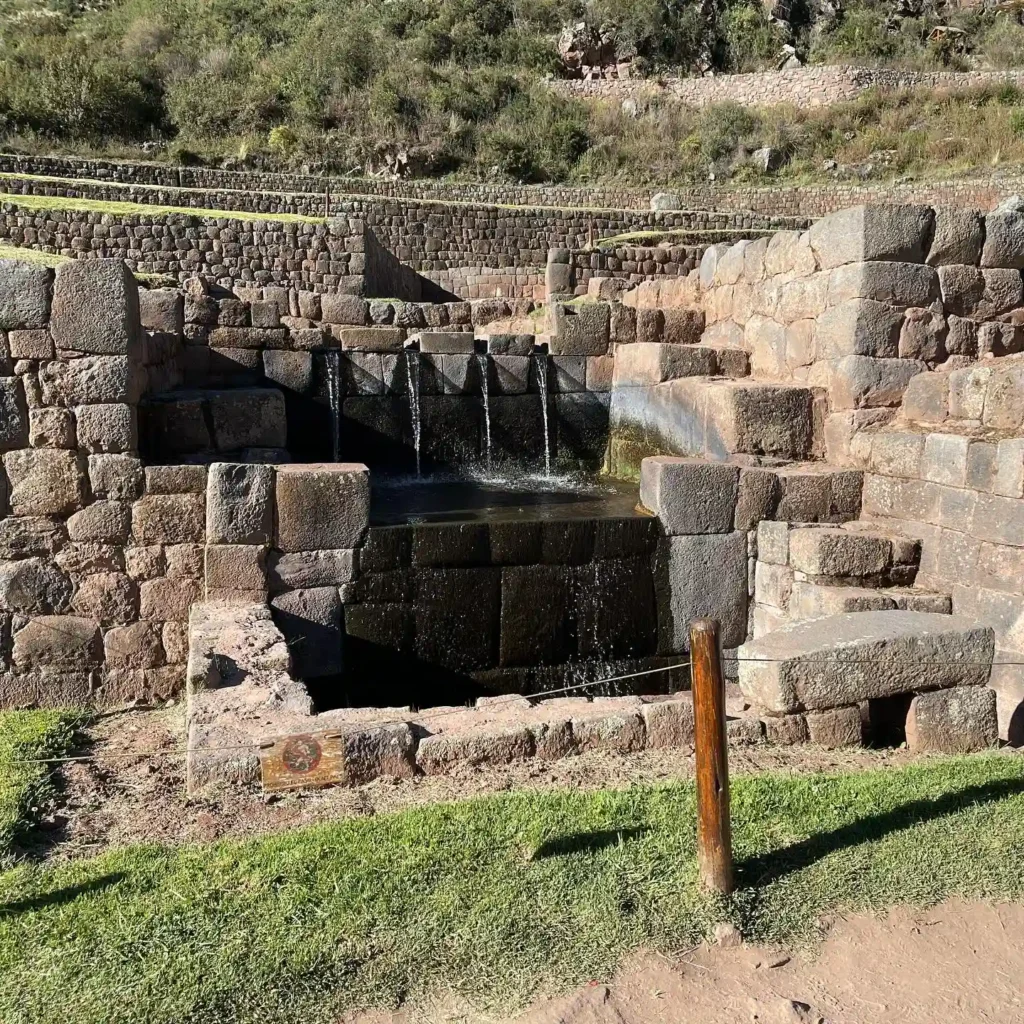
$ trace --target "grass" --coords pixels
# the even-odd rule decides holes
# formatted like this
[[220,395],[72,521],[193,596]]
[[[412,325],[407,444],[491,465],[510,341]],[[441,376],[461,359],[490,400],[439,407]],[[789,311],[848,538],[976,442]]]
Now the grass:
[[245,211],[211,210],[198,208],[167,206],[153,204],[44,196],[31,196],[0,192],[0,203],[9,203],[29,209],[88,212],[121,216],[140,215],[155,217],[170,215],[186,215],[201,218],[226,218],[242,221],[251,221],[255,220],[291,223],[324,223],[326,219],[279,213],[271,214]]
[[0,1018],[7,1024],[53,1021],[56,1006],[63,1024],[100,1024],[116,1006],[118,1024],[198,1024],[204,1022],[279,1024],[302,1019],[332,1019],[350,1005],[389,1005],[442,986],[507,1011],[540,987],[557,988],[608,975],[624,954],[641,945],[670,951],[698,941],[717,920],[732,919],[754,940],[808,939],[820,914],[930,903],[950,896],[1017,900],[1024,897],[1024,758],[992,755],[930,760],[909,767],[852,774],[740,778],[734,785],[733,822],[740,889],[731,900],[712,899],[698,887],[694,845],[694,795],[692,785],[639,786],[618,792],[514,794],[331,824],[266,838],[173,849],[144,845],[61,866],[22,865],[0,876]]
[[70,745],[81,715],[57,711],[11,711],[0,713],[0,866],[11,861],[15,841],[23,837],[40,805],[50,796],[50,765],[12,763],[24,758],[60,756]]
[[[0,259],[10,259],[43,266],[54,269],[73,258],[56,253],[51,253],[13,245],[0,241]],[[178,285],[177,278],[170,275],[133,271],[133,275],[139,283],[151,288],[174,287]]]

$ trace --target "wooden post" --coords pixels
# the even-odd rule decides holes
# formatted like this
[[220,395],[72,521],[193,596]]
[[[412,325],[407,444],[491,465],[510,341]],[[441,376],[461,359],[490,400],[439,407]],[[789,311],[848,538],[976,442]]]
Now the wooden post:
[[705,885],[726,895],[733,890],[733,876],[724,682],[722,672],[718,621],[711,619],[699,619],[690,623],[690,642],[695,729],[698,829],[697,841],[700,876]]

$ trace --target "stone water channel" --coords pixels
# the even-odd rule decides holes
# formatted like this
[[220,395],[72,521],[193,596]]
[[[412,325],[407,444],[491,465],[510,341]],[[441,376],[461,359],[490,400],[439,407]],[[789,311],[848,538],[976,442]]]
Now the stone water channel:
[[[523,335],[511,361],[480,350],[452,354],[426,353],[410,343],[392,360],[395,375],[385,394],[351,396],[359,365],[348,353],[324,352],[322,393],[330,409],[331,456],[366,463],[371,471],[370,528],[359,556],[359,575],[344,593],[344,635],[339,655],[314,656],[296,666],[320,710],[343,706],[460,704],[490,693],[536,693],[668,664],[658,656],[656,573],[658,522],[640,508],[636,486],[600,477],[607,441],[606,396],[564,392],[548,380],[555,367],[544,348]],[[659,692],[681,681],[669,672],[642,679],[643,690]],[[633,692],[611,684],[605,692]]]

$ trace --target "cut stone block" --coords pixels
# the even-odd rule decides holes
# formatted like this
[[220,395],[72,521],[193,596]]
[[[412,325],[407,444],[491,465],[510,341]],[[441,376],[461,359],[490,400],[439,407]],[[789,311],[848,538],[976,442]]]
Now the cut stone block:
[[645,745],[644,720],[639,713],[625,713],[623,714],[606,714],[598,716],[574,717],[572,721],[572,732],[577,747],[580,751],[607,750],[622,753],[632,753],[643,749]]
[[746,699],[776,715],[840,707],[866,700],[939,687],[984,685],[988,678],[994,650],[994,631],[965,618],[919,612],[872,611],[846,614],[783,626],[764,637],[743,645],[739,651],[739,682]]
[[75,411],[78,446],[89,453],[133,453],[138,447],[138,429],[136,408],[130,405],[120,403],[79,406]]
[[1024,267],[1024,214],[1016,211],[999,212],[993,211],[985,217],[985,238],[981,258],[981,267],[1012,268],[1019,269]]
[[862,718],[859,707],[851,706],[807,714],[806,719],[809,742],[830,749],[863,745],[864,733]]
[[86,671],[100,665],[103,655],[103,647],[98,622],[81,617],[52,615],[33,618],[14,633],[12,659],[14,665],[20,668],[33,668],[44,666],[69,671]]
[[554,304],[554,333],[550,341],[550,351],[552,355],[605,355],[608,349],[610,328],[610,310],[608,304],[599,302],[586,302],[577,304]]
[[646,744],[649,749],[691,748],[694,741],[694,716],[692,700],[687,697],[645,703],[641,709],[646,733]]
[[657,577],[659,588],[658,613],[661,654],[679,653],[689,649],[689,624],[693,619],[707,617],[717,618],[721,624],[720,637],[723,647],[738,646],[746,637],[748,592],[747,541],[745,532],[670,537],[664,539],[659,547]]
[[839,267],[832,272],[829,283],[829,301],[832,306],[854,299],[865,299],[900,307],[925,306],[940,296],[938,275],[932,267],[917,263],[888,262],[860,262]]
[[280,465],[277,469],[275,547],[282,552],[295,552],[325,549],[349,549],[358,546],[368,525],[369,517],[369,473],[363,464]]
[[424,774],[439,774],[447,771],[456,764],[463,763],[471,765],[492,764],[505,764],[532,756],[534,752],[533,735],[527,726],[502,729],[486,728],[463,732],[428,736],[420,740],[416,753],[416,763]]
[[951,264],[979,264],[984,240],[984,223],[982,215],[977,210],[949,207],[936,207],[934,232],[926,263],[932,266]]
[[861,355],[849,355],[832,364],[830,370],[830,386],[833,410],[873,408],[899,405],[904,392],[912,378],[928,369],[921,361],[895,358],[873,358]]
[[126,263],[118,258],[97,260],[73,260],[59,265],[55,275],[50,327],[57,349],[96,355],[126,355],[141,341],[141,329],[138,287]]
[[60,613],[66,611],[74,588],[68,576],[50,560],[38,557],[0,563],[0,611],[26,615]]
[[675,535],[732,532],[738,491],[739,467],[730,464],[708,462],[696,459],[657,456],[643,460],[641,468],[641,503],[657,515],[666,534]]
[[613,387],[630,387],[656,384],[681,377],[712,376],[716,373],[715,350],[701,346],[686,346],[663,344],[648,344],[636,343],[620,350],[615,357],[613,373]]
[[28,446],[30,437],[29,426],[29,414],[25,398],[22,379],[18,377],[0,377],[0,451],[24,448]]
[[922,263],[926,255],[926,245],[931,235],[934,215],[930,207],[907,205],[868,205],[844,209],[815,221],[809,230],[810,245],[821,269],[830,269],[844,264],[865,261],[894,261]]
[[911,703],[906,722],[907,745],[912,752],[933,751],[953,753],[981,750],[995,745],[998,735],[996,691],[984,686],[959,686],[916,695]]
[[86,356],[79,358],[53,361],[42,365],[39,374],[44,405],[75,406],[104,403],[136,403],[141,390],[140,368],[131,362],[127,356]]
[[342,670],[342,607],[337,587],[295,589],[272,598],[271,605],[275,622],[283,634],[291,655],[295,675],[302,680],[339,674]]
[[891,564],[892,546],[888,538],[882,536],[836,529],[796,529],[789,534],[790,567],[813,576],[846,577],[871,576],[882,572]]
[[207,536],[209,544],[269,544],[273,530],[274,470],[269,466],[245,464],[215,463],[209,467],[206,503]]
[[205,539],[205,503],[202,495],[192,494],[176,495],[147,495],[136,502],[132,509],[132,532],[137,543],[170,545],[188,543],[202,543]]
[[146,330],[177,335],[184,334],[184,304],[183,295],[175,288],[148,289],[143,288],[138,291],[141,324]]
[[23,449],[3,455],[3,464],[10,486],[8,501],[13,514],[21,516],[52,515],[67,515],[82,507],[85,499],[85,485],[83,469],[75,452],[58,449]]
[[268,580],[272,590],[334,586],[342,586],[353,581],[355,577],[355,551],[347,549],[283,553],[275,552],[271,554],[268,565]]
[[50,269],[18,260],[0,259],[0,330],[41,329],[47,327],[50,311],[50,292],[53,273]]
[[236,390],[207,392],[214,443],[218,451],[235,451],[247,448],[286,448],[287,432],[284,396],[277,389],[241,388]]

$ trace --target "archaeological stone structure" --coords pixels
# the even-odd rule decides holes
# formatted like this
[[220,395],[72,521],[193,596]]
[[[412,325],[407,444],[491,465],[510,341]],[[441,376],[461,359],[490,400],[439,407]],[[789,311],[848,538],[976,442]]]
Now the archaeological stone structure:
[[[371,295],[299,276],[241,278],[191,263],[177,284],[141,281],[105,246],[113,223],[96,220],[87,259],[0,261],[0,706],[118,703],[179,697],[187,700],[190,786],[256,780],[262,760],[315,733],[341,781],[447,771],[452,765],[691,745],[694,725],[688,690],[688,623],[698,616],[718,619],[728,677],[731,743],[906,743],[914,750],[970,750],[1024,738],[1024,214],[1012,203],[990,211],[920,205],[850,207],[809,224],[732,240],[544,244],[538,290],[529,296]],[[344,228],[350,276],[367,275],[366,223],[352,219]],[[395,281],[419,275],[388,246]]]

